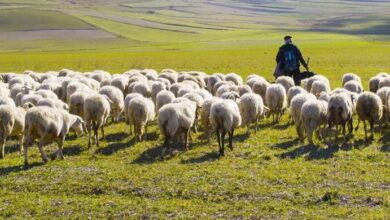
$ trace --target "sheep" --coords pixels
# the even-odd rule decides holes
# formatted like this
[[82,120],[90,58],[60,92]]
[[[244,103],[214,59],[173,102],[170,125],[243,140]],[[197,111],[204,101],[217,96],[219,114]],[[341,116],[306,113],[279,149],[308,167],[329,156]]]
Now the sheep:
[[302,87],[298,86],[294,86],[290,88],[287,92],[287,105],[290,106],[291,101],[296,95],[304,93],[307,93]]
[[157,82],[153,82],[151,86],[151,96],[153,101],[156,102],[156,97],[158,93],[164,90],[167,90],[167,86],[163,82],[155,81]]
[[311,88],[310,93],[311,93],[317,97],[319,97],[322,91],[323,92],[329,93],[331,91],[329,86],[326,82],[321,80],[316,80],[318,81],[314,81]]
[[211,98],[212,96],[212,94],[205,89],[197,89],[195,90],[194,91],[194,92],[201,96],[203,99]]
[[57,108],[65,110],[69,110],[69,108],[68,104],[65,103],[58,99],[42,98],[42,100],[41,98],[37,104],[37,106],[45,106],[53,108]]
[[313,94],[309,93],[301,93],[292,98],[290,105],[290,114],[292,118],[295,125],[296,130],[300,141],[303,141],[304,138],[303,133],[303,125],[301,121],[301,110],[304,103],[309,100],[315,100],[316,98]]
[[111,75],[109,73],[102,70],[96,70],[92,72],[91,77],[93,79],[99,82],[101,82],[105,79],[111,79]]
[[247,93],[240,97],[239,106],[240,113],[242,118],[242,126],[246,126],[247,128],[247,134],[249,134],[249,127],[251,123],[255,121],[256,123],[255,127],[255,131],[259,130],[258,129],[258,122],[263,115],[265,111],[263,102],[262,97],[258,95],[253,93]]
[[5,97],[11,96],[10,95],[10,90],[8,88],[1,86],[0,87],[0,96]]
[[[129,79],[127,76],[121,75],[114,78],[110,81],[110,85],[116,87],[121,90],[123,94],[127,94],[128,90],[127,92],[128,87]],[[102,87],[102,82],[100,82],[100,86]]]
[[276,83],[281,84],[285,89],[285,91],[289,91],[288,90],[295,85],[294,80],[293,81],[292,77],[286,76],[281,76],[276,79]]
[[263,100],[266,100],[266,93],[267,89],[271,84],[267,81],[265,79],[263,80],[257,80],[252,86],[252,92],[257,94],[261,96]]
[[390,92],[390,87],[385,87],[378,89],[376,93],[380,98],[384,106],[383,113],[383,119],[382,117],[383,122],[386,122],[388,118],[389,108],[390,106],[386,104],[388,104],[388,103]]
[[240,97],[240,96],[237,92],[231,91],[229,91],[224,93],[219,97],[222,99],[229,99],[235,101],[237,101]]
[[90,93],[83,91],[77,91],[70,96],[69,105],[69,112],[75,115],[77,115],[83,118],[84,118],[84,103],[86,98],[90,95],[91,95]]
[[170,86],[170,91],[174,93],[173,94],[176,96],[174,97],[178,97],[178,93],[180,89],[182,89],[186,88],[187,90],[191,90],[191,91],[195,89],[191,86],[192,85],[181,83],[175,83]]
[[[128,106],[129,109],[126,112],[129,114],[127,115],[129,122],[129,124],[133,124],[134,128],[134,132],[137,136],[137,141],[143,141],[144,129],[146,134],[147,132],[147,123],[153,121],[155,116],[155,110],[154,103],[150,99],[142,97],[136,97],[131,100]],[[131,126],[130,129],[131,131]]]
[[99,90],[99,94],[106,95],[111,101],[110,113],[111,113],[113,121],[115,122],[119,122],[120,116],[121,114],[124,110],[124,96],[122,92],[117,88],[113,86],[104,86]]
[[351,80],[347,82],[344,85],[344,89],[349,90],[347,91],[353,92],[358,94],[362,93],[363,89],[361,83],[355,80]]
[[161,132],[165,138],[164,143],[164,147],[162,151],[161,156],[162,158],[164,155],[166,150],[170,151],[169,143],[172,138],[176,136],[184,135],[184,147],[188,152],[188,138],[190,130],[194,123],[195,119],[195,114],[196,108],[194,103],[188,100],[183,102],[175,103],[170,103],[165,105],[159,110],[158,117],[158,122],[159,128]]
[[75,80],[71,80],[73,81],[68,82],[66,88],[66,102],[69,103],[69,99],[72,94],[77,91],[93,91],[88,86],[82,83]]
[[194,91],[195,90],[191,87],[183,87],[185,88],[181,88],[178,90],[177,97],[182,97],[187,94]]
[[58,76],[59,77],[63,77],[70,76],[74,74],[74,71],[67,69],[63,69],[59,71]]
[[217,134],[217,138],[219,149],[220,156],[224,156],[224,150],[225,136],[227,132],[229,136],[229,145],[230,149],[233,149],[233,140],[234,130],[241,125],[241,117],[240,113],[239,108],[236,102],[231,100],[219,100],[211,105],[210,114],[210,120],[213,130],[215,130]]
[[230,73],[225,76],[225,81],[229,81],[233,82],[236,86],[238,86],[243,84],[243,80],[242,80],[241,76],[238,75],[234,73]]
[[211,97],[206,99],[205,99],[202,105],[200,112],[200,116],[201,124],[203,128],[205,134],[207,138],[207,141],[210,142],[211,131],[210,114],[211,105],[219,99],[215,97]]
[[208,79],[207,84],[207,90],[211,93],[213,93],[213,89],[215,84],[221,81],[221,80],[218,76],[212,75],[214,76],[210,76]]
[[57,94],[50,90],[48,90],[40,89],[36,91],[35,94],[42,96],[42,98],[58,99],[61,96],[57,96]]
[[248,85],[241,85],[237,87],[238,94],[241,96],[247,93],[252,93],[252,90],[250,86]]
[[161,108],[162,107],[167,104],[171,103],[175,98],[174,94],[170,91],[162,91],[158,93],[156,97],[156,112],[158,112]]
[[22,96],[20,104],[21,106],[28,102],[29,102],[36,106],[38,103],[42,98],[43,97],[37,94],[27,94],[23,96]]
[[385,87],[390,87],[390,76],[385,76],[387,77],[383,77],[380,79],[378,87],[379,89]]
[[236,92],[237,90],[237,86],[222,85],[224,86],[219,87],[217,91],[215,92],[215,96],[217,97],[221,97],[224,93],[229,92]]
[[287,100],[286,91],[284,87],[280,84],[272,84],[267,88],[266,95],[266,104],[270,110],[269,114],[271,114],[273,118],[273,122],[279,122],[282,115],[287,105]]
[[[365,138],[366,142],[368,140],[367,135],[366,121],[369,121],[370,125],[371,134],[371,138],[370,139],[374,140],[373,128],[374,130],[374,122],[378,122],[382,117],[383,113],[383,105],[381,100],[377,94],[370,92],[362,92],[364,93],[360,94],[357,100],[356,108],[357,114],[359,118],[359,122],[363,120],[365,134]],[[356,131],[358,128],[358,126],[356,126]]]
[[169,90],[171,85],[170,81],[164,78],[158,78],[157,77],[156,82],[163,82],[161,83],[165,84],[167,90]]
[[51,142],[56,142],[58,145],[58,150],[54,156],[53,159],[59,156],[62,160],[64,158],[62,151],[65,138],[70,128],[73,128],[77,134],[81,134],[84,130],[85,122],[79,116],[73,115],[63,110],[59,109],[55,109],[43,106],[30,108],[26,113],[25,118],[25,125],[24,136],[25,140],[23,145],[24,149],[24,164],[28,166],[28,159],[27,155],[28,151],[28,147],[32,145],[35,139],[39,139],[38,147],[41,153],[42,158],[45,163],[49,161],[43,149],[43,146]]
[[88,137],[88,148],[92,147],[91,146],[91,128],[94,132],[94,137],[96,141],[96,146],[99,147],[99,138],[98,129],[101,128],[102,136],[104,139],[104,126],[106,123],[107,119],[110,114],[110,105],[112,101],[105,95],[98,94],[94,94],[87,97],[84,102],[84,120],[85,120],[89,136]]
[[380,75],[376,75],[376,76],[370,78],[369,81],[369,91],[376,93],[379,88],[379,84],[380,80],[384,77]]
[[[343,137],[345,142],[347,142],[346,130],[346,126],[348,123],[349,133],[350,134],[352,133],[353,117],[352,119],[353,111],[353,103],[351,94],[347,93],[338,93],[340,94],[335,94],[330,97],[328,104],[327,117],[328,129],[330,129],[335,125],[341,125],[342,127]],[[337,137],[337,133],[335,137],[336,139]]]
[[144,96],[145,97],[150,97],[151,95],[151,91],[149,85],[148,86],[147,81],[139,81],[132,83],[129,86],[129,90],[127,91],[131,91],[133,93],[138,93]]
[[21,154],[23,151],[23,133],[25,125],[25,117],[26,111],[25,109],[21,107],[17,107],[6,105],[1,105],[0,108],[0,144],[1,148],[0,155],[0,159],[5,157],[5,144],[6,140],[9,135],[15,135],[19,136],[20,150]]
[[329,102],[330,97],[329,93],[323,92],[321,92],[318,98],[318,100],[322,100],[328,102]]
[[6,97],[0,96],[0,105],[8,105],[14,107],[16,106],[14,101],[9,97]]
[[343,75],[342,80],[342,86],[343,86],[349,81],[354,80],[361,83],[361,80],[359,76],[353,73],[347,73]]
[[312,84],[316,81],[321,81],[325,82],[328,86],[330,89],[330,83],[329,81],[325,76],[321,75],[315,75],[315,76],[302,80],[303,86],[306,91],[309,92],[311,91]]
[[307,137],[310,144],[313,144],[312,135],[313,137],[313,132],[317,130],[317,135],[320,140],[322,139],[324,129],[320,129],[321,125],[325,125],[327,121],[327,110],[328,104],[326,101],[318,100],[307,100],[302,106],[300,116],[301,123],[302,123],[307,133]]
[[215,82],[212,93],[214,95],[216,95],[217,90],[221,87],[223,86],[227,86],[234,87],[236,86],[233,82],[229,81],[221,81],[216,83]]
[[170,84],[173,84],[177,82],[178,80],[178,73],[176,71],[172,70],[164,70],[159,74],[159,78],[163,78],[169,80]]

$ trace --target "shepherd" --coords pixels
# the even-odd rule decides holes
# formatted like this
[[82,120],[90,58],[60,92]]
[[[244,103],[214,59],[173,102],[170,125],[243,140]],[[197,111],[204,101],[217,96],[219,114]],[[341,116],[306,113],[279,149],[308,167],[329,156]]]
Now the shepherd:
[[292,37],[290,36],[285,36],[284,38],[285,44],[279,48],[279,50],[276,57],[277,66],[275,72],[275,76],[276,78],[281,75],[289,76],[293,78],[296,85],[300,85],[300,63],[304,66],[307,72],[309,71],[308,65],[304,59],[300,51],[297,46],[295,46],[292,42]]

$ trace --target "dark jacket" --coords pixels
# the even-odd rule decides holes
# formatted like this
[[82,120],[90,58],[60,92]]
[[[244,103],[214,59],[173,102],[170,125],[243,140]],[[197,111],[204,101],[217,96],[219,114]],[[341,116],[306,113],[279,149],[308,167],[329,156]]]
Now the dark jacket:
[[284,44],[284,45],[280,47],[278,53],[276,57],[276,61],[277,63],[281,62],[281,66],[282,70],[285,66],[285,63],[284,52],[289,50],[293,50],[295,53],[296,58],[297,56],[297,65],[299,70],[300,62],[306,69],[307,67],[307,65],[305,60],[304,60],[302,55],[300,51],[295,45],[291,44]]

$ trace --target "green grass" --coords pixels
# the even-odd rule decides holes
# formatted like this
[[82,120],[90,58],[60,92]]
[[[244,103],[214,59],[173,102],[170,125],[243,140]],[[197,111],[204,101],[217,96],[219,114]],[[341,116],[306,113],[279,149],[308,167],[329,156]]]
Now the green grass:
[[72,16],[70,16],[61,12],[44,10],[40,10],[28,8],[19,8],[17,9],[9,9],[1,10],[0,17],[0,32],[15,31],[45,30],[55,30],[59,29],[63,30],[82,29],[92,29],[94,27]]
[[[215,137],[209,145],[198,135],[194,136],[191,150],[162,161],[158,159],[163,141],[155,124],[151,126],[149,140],[142,143],[136,143],[126,133],[128,128],[123,122],[109,125],[106,132],[107,137],[100,148],[86,149],[87,137],[74,138],[70,135],[65,145],[65,161],[52,161],[45,165],[38,164],[41,160],[36,145],[29,152],[30,162],[35,164],[27,170],[22,167],[23,161],[12,141],[7,144],[5,159],[0,161],[0,201],[1,207],[0,218],[40,218],[49,216],[67,218],[101,217],[144,218],[237,218],[241,217],[270,218],[316,218],[320,219],[337,218],[384,219],[389,217],[390,199],[389,187],[390,182],[388,129],[383,140],[379,141],[379,133],[376,134],[376,141],[368,145],[364,145],[362,129],[356,134],[350,146],[329,147],[323,144],[312,146],[296,143],[294,127],[287,125],[287,115],[279,125],[271,125],[269,118],[262,121],[260,131],[247,137],[243,128],[236,132],[235,149],[227,152],[225,158],[218,158]],[[180,70],[203,70],[209,72],[236,72],[244,76],[256,71],[272,80],[274,52],[278,47],[270,45],[254,49],[228,50],[202,50],[119,52],[98,52],[6,53],[0,54],[0,65],[3,71],[22,71],[29,68],[39,71],[56,70],[64,67],[85,71],[104,69],[114,73],[122,72],[131,68],[174,68]],[[330,78],[333,88],[341,85],[341,73],[353,71],[361,75],[365,89],[370,76],[389,69],[389,57],[375,54],[390,52],[390,47],[372,43],[356,43],[302,44],[303,53],[312,57],[312,69]],[[48,151],[53,152],[56,146],[48,145]],[[177,149],[181,150],[181,145],[177,145]]]

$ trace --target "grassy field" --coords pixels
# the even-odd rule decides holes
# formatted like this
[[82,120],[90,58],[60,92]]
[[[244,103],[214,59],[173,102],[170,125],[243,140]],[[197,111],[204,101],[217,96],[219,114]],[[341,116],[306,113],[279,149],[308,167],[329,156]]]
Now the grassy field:
[[[123,123],[109,124],[100,148],[87,149],[87,136],[75,138],[72,133],[68,136],[64,149],[65,159],[42,164],[37,146],[28,151],[32,166],[25,168],[14,139],[7,143],[6,158],[0,161],[0,218],[122,218],[155,218],[284,219],[390,219],[390,128],[385,129],[382,136],[376,131],[375,141],[365,144],[362,126],[348,145],[342,145],[340,140],[329,147],[315,138],[315,145],[297,143],[295,130],[285,114],[281,123],[273,125],[269,119],[262,120],[260,131],[247,136],[243,128],[236,132],[234,151],[227,150],[225,158],[218,158],[215,136],[209,144],[202,136],[202,131],[194,135],[190,152],[183,152],[180,144],[176,144],[179,154],[161,161],[159,157],[163,141],[155,122],[152,125],[146,142],[138,143],[127,134],[129,128]],[[273,81],[274,59],[282,37],[291,33],[305,56],[310,56],[311,70],[329,77],[332,88],[340,87],[342,74],[346,72],[354,72],[360,75],[366,89],[371,76],[390,69],[390,44],[386,28],[388,16],[386,10],[387,2],[306,1],[298,5],[291,1],[183,1],[173,0],[93,2],[74,0],[70,3],[63,1],[36,1],[33,7],[28,1],[0,1],[0,8],[18,6],[24,9],[12,9],[13,13],[4,15],[9,9],[0,9],[0,32],[29,30],[25,22],[16,22],[15,17],[22,20],[27,18],[36,31],[47,29],[98,29],[116,36],[109,39],[48,39],[43,36],[41,40],[28,41],[0,40],[0,72],[22,72],[27,69],[43,72],[67,68],[83,71],[103,69],[113,73],[120,73],[133,68],[153,68],[159,71],[165,68],[180,70],[200,70],[208,73],[221,72],[235,72],[245,77],[252,73],[258,73]],[[46,147],[47,152],[54,152],[56,146],[52,144]],[[42,22],[42,16],[51,22]]]

